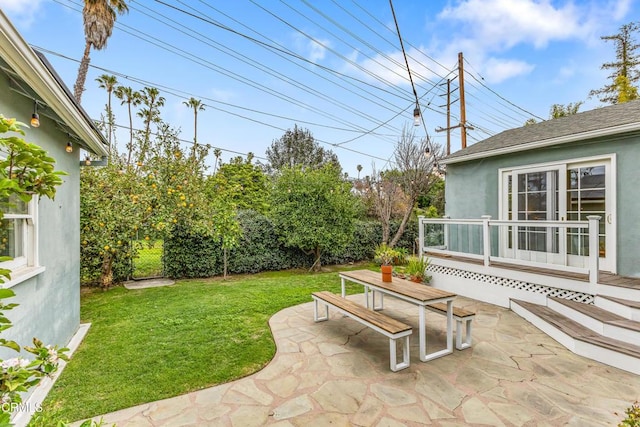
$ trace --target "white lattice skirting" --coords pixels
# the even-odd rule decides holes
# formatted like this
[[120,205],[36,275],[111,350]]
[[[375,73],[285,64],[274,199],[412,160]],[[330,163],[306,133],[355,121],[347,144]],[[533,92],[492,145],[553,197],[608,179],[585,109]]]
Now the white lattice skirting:
[[556,297],[589,304],[593,304],[594,300],[594,296],[590,294],[568,290],[507,278],[467,271],[455,268],[429,264],[427,268],[428,272],[452,277],[456,277],[470,280],[480,285],[484,284],[501,286],[505,288],[511,288],[520,291],[524,291],[550,297]]

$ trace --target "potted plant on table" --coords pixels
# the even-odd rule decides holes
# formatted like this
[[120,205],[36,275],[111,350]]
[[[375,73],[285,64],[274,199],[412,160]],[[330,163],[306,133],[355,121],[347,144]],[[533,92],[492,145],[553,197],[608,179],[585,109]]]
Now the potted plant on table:
[[426,274],[426,269],[428,265],[428,261],[425,257],[419,256],[412,256],[408,258],[408,262],[405,270],[405,274],[410,277],[409,279],[417,283],[430,282],[431,277]]
[[398,258],[400,254],[398,251],[390,247],[385,244],[381,244],[376,248],[375,255],[375,260],[380,263],[381,267],[382,275],[382,280],[385,282],[391,282],[392,280],[393,264],[394,260]]

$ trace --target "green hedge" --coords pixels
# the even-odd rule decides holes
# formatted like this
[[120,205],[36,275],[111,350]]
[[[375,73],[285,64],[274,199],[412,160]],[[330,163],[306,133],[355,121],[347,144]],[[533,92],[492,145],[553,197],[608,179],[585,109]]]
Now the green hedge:
[[[243,232],[239,245],[228,252],[228,273],[233,274],[254,273],[258,272],[310,267],[313,261],[312,257],[295,248],[287,248],[278,239],[277,231],[272,222],[267,216],[254,211],[241,211],[238,216]],[[222,273],[223,265],[222,251],[220,243],[211,238],[194,235],[181,227],[175,227],[171,235],[165,242],[164,262],[166,275],[173,278],[211,277]],[[343,264],[372,259],[375,248],[380,242],[382,231],[381,224],[377,221],[357,221],[352,242],[341,251],[335,252],[328,250],[322,255],[322,265]],[[410,221],[404,234],[397,246],[405,248],[411,254],[418,234],[417,221]],[[391,225],[392,236],[398,228],[400,222],[396,222]]]
[[170,237],[165,239],[163,260],[166,276],[173,278],[186,278],[209,277],[222,273],[222,249],[220,244],[213,239],[209,237],[194,234],[182,226],[178,225],[173,227]]

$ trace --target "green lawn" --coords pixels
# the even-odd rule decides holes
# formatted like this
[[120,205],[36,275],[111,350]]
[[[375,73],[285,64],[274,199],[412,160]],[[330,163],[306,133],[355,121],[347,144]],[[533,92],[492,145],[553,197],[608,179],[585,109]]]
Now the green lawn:
[[[173,286],[129,291],[123,288],[115,288],[107,292],[92,290],[83,293],[81,311],[82,322],[92,322],[89,333],[55,385],[44,404],[45,415],[56,419],[72,421],[102,414],[139,404],[182,394],[249,375],[265,366],[274,357],[275,347],[267,322],[272,315],[284,308],[311,300],[310,293],[320,290],[339,292],[340,282],[337,272],[318,273],[294,272],[287,271],[234,277],[224,281],[220,279],[180,280]],[[363,292],[361,287],[353,286],[349,292]]]

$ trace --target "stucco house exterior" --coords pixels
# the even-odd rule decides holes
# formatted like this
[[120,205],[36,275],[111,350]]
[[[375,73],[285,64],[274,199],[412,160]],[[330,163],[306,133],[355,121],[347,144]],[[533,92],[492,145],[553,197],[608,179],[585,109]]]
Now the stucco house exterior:
[[[555,314],[544,311],[553,308],[564,316],[566,311],[557,305],[581,303],[571,309],[597,312],[596,317],[607,318],[600,309],[612,311],[614,320],[628,319],[627,329],[616,336],[633,356],[630,360],[613,365],[640,374],[640,227],[637,222],[640,206],[640,101],[632,101],[505,131],[450,155],[441,162],[446,165],[446,219],[420,219],[421,249],[429,258],[434,285],[477,299],[511,308],[570,348],[577,348],[579,339],[569,336],[558,323],[554,329],[548,325]],[[607,327],[600,322],[592,328],[590,318],[566,316],[602,336]],[[619,356],[605,355],[596,360],[612,360]],[[526,311],[525,307],[539,312],[537,317]],[[547,322],[540,321],[547,312]]]
[[[37,105],[40,126],[27,128],[24,139],[45,149],[56,161],[56,169],[67,172],[62,185],[58,187],[55,200],[44,199],[34,200],[14,215],[5,215],[5,221],[13,222],[12,226],[4,228],[5,247],[2,254],[15,259],[2,265],[12,270],[11,280],[1,286],[13,290],[17,296],[6,301],[20,305],[6,314],[13,323],[13,327],[2,332],[3,338],[15,340],[20,344],[30,344],[34,336],[48,344],[67,345],[80,326],[80,163],[79,158],[80,148],[100,156],[107,156],[106,141],[89,117],[75,101],[69,91],[44,57],[33,51],[0,9],[0,114],[28,124]],[[0,348],[0,358],[15,357],[15,353],[8,349]],[[66,152],[69,141],[73,150]]]

